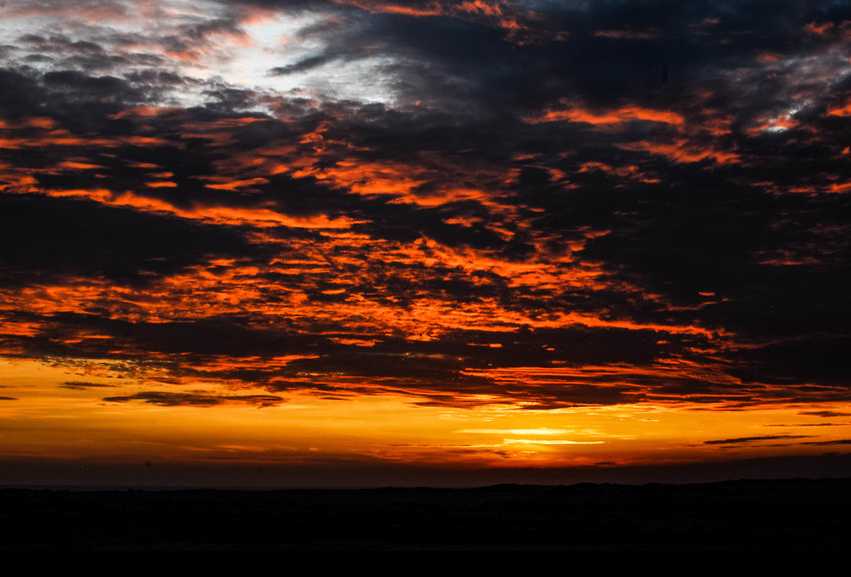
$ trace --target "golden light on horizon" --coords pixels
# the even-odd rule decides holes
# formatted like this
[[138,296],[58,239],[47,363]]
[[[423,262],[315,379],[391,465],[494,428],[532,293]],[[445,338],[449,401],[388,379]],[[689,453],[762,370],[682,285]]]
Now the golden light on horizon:
[[[293,464],[342,460],[427,465],[451,468],[581,468],[673,464],[754,457],[820,453],[831,440],[845,439],[851,431],[851,420],[839,418],[828,427],[824,420],[807,414],[817,410],[851,414],[851,404],[825,403],[816,406],[768,405],[747,408],[682,403],[591,406],[538,410],[499,404],[470,407],[425,406],[415,395],[383,394],[331,398],[300,392],[281,395],[281,403],[268,406],[251,405],[251,394],[264,395],[264,390],[233,390],[214,383],[179,384],[125,382],[112,376],[86,374],[86,370],[41,362],[3,359],[0,385],[4,394],[16,400],[0,403],[0,416],[4,423],[0,452],[15,457],[54,459],[70,463],[90,459],[127,464],[143,462]],[[107,399],[153,388],[163,394],[118,402]]]

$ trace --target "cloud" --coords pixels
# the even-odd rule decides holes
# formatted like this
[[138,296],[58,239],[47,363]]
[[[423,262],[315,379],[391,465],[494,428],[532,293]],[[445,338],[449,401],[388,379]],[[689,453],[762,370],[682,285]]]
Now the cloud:
[[100,276],[120,282],[142,283],[153,276],[175,272],[210,254],[241,253],[248,245],[235,233],[222,228],[206,227],[162,216],[141,213],[127,208],[113,208],[88,200],[64,198],[51,198],[40,195],[1,194],[0,201],[2,206],[0,232],[3,248],[3,284],[20,285],[38,278],[42,280],[57,279],[68,276]]
[[334,57],[330,55],[321,55],[309,57],[289,65],[279,67],[275,67],[270,70],[270,74],[275,75],[287,75],[306,71],[323,65],[333,61]]
[[825,410],[826,411],[804,411],[799,414],[810,416],[816,416],[826,418],[840,417],[851,416],[851,413],[846,413],[842,412]]
[[837,439],[839,440],[817,441],[806,443],[807,444],[820,446],[841,445],[846,445],[851,444],[851,439]]
[[123,403],[134,401],[140,401],[147,404],[172,407],[184,406],[199,407],[209,407],[227,404],[244,404],[255,405],[261,408],[278,404],[283,402],[283,398],[272,395],[234,395],[220,396],[197,393],[175,393],[156,391],[148,391],[126,396],[105,397],[104,402]]
[[118,386],[111,384],[97,383],[82,381],[67,381],[58,386],[64,388],[74,390],[81,390],[103,388],[112,388]]
[[726,445],[743,444],[758,443],[764,441],[787,440],[806,438],[808,437],[804,435],[768,435],[770,436],[747,437],[706,441],[703,443],[713,445]]
[[[742,3],[665,1],[586,3],[506,2],[208,2],[191,14],[176,14],[165,4],[102,3],[108,26],[71,17],[67,3],[13,3],[14,39],[5,31],[0,78],[0,316],[0,351],[13,356],[151,361],[176,384],[202,376],[234,388],[253,382],[271,392],[305,390],[324,395],[399,392],[427,404],[527,403],[534,408],[642,402],[805,402],[847,400],[849,241],[848,129],[851,76],[844,31],[851,14],[842,3],[777,7],[757,0]],[[199,404],[274,402],[194,393],[184,397],[152,392],[119,398],[124,402]],[[713,442],[723,444],[769,439],[756,437]]]

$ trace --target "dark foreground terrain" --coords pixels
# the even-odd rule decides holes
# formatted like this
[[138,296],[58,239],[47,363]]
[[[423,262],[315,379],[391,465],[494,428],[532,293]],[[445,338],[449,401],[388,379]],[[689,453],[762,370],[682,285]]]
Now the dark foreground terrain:
[[851,549],[851,480],[786,480],[782,481],[740,481],[684,485],[602,485],[540,486],[505,485],[473,489],[401,489],[244,491],[218,490],[81,490],[0,489],[0,527],[3,550],[539,550],[668,549]]

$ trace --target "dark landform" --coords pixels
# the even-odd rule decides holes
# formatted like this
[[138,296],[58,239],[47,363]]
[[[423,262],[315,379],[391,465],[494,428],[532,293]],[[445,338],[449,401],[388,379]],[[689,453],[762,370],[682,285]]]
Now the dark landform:
[[3,550],[616,550],[836,550],[851,549],[851,479],[737,481],[697,484],[581,484],[565,486],[501,485],[471,489],[420,488],[260,490],[102,490],[0,489],[0,522]]

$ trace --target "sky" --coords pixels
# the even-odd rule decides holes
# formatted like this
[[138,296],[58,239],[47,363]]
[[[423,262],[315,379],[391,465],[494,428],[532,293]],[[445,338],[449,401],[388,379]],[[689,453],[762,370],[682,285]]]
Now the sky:
[[492,0],[399,2],[390,0],[3,0],[0,4],[0,484],[328,486],[708,479],[742,476],[851,476],[851,200],[851,1]]

